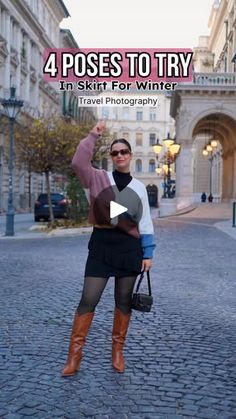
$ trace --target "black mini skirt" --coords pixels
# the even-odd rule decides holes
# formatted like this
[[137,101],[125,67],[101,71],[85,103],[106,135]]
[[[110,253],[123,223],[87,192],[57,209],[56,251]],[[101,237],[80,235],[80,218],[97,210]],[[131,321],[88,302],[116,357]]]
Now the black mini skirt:
[[117,228],[111,229],[94,228],[88,244],[88,248],[89,252],[85,268],[85,276],[102,277],[107,278],[111,276],[119,277],[124,276],[136,276],[141,273],[142,261],[142,255],[143,255],[140,238],[136,238],[124,232]]

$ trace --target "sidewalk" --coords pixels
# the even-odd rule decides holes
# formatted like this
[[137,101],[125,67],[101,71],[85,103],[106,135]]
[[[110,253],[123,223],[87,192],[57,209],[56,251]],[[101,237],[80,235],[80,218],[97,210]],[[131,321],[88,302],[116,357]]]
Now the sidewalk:
[[[92,231],[92,227],[69,228],[60,228],[53,230],[49,232],[40,229],[40,226],[33,226],[20,232],[15,232],[14,236],[10,237],[4,235],[6,234],[0,234],[0,240],[2,239],[6,240],[23,239],[40,239],[44,238],[61,237],[74,236],[84,234],[88,234]],[[44,227],[43,225],[42,228]]]
[[232,227],[232,222],[233,221],[230,220],[221,222],[215,224],[215,227],[227,234],[229,235],[236,240],[236,227]]
[[21,239],[36,239],[49,238],[57,236],[61,237],[64,236],[73,236],[83,234],[88,234],[92,231],[92,227],[70,228],[69,229],[63,228],[58,228],[52,231],[47,232],[45,230],[47,226],[47,223],[35,223],[33,219],[33,213],[28,213],[26,214],[16,214],[15,217],[14,226],[15,234],[11,237],[5,236],[6,220],[6,215],[0,215],[0,239],[8,240]]
[[209,203],[204,203],[202,204],[198,204],[196,208],[190,207],[189,212],[173,215],[169,217],[166,217],[166,219],[171,218],[177,220],[183,220],[189,223],[198,223],[207,224],[211,219],[211,224],[218,229],[222,231],[230,236],[236,240],[236,227],[232,227],[232,203],[223,203],[219,204]]
[[[232,227],[232,213],[233,203],[226,203],[216,204],[212,203],[210,204],[201,204],[192,212],[188,214],[189,218],[198,216],[199,219],[205,218],[203,219],[209,218],[217,221],[214,226],[230,236],[236,240],[236,227]],[[221,219],[223,221],[218,221]]]

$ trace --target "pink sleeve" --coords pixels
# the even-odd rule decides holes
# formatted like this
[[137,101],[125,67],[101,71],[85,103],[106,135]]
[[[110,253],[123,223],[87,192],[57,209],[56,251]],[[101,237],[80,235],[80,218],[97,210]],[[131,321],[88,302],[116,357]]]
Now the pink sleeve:
[[72,167],[80,180],[82,186],[86,188],[90,187],[90,183],[94,173],[96,169],[92,167],[91,161],[93,156],[93,153],[96,142],[99,137],[100,136],[94,133],[90,133],[87,137],[82,140],[79,144],[72,160]]

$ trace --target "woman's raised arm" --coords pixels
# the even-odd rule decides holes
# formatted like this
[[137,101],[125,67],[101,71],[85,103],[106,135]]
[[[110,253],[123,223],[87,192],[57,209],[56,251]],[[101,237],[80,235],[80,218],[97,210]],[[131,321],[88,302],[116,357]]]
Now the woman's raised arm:
[[80,180],[83,187],[88,188],[90,185],[90,181],[92,177],[92,172],[97,169],[94,169],[91,163],[95,145],[97,140],[102,134],[105,130],[106,126],[104,121],[99,121],[90,132],[87,137],[82,140],[79,144],[77,148],[74,156],[72,160],[72,167]]

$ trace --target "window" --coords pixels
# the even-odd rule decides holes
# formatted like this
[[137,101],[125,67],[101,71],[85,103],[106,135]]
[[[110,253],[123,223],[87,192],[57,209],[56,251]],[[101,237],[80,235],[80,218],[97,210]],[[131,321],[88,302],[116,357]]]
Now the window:
[[137,111],[136,114],[136,120],[140,121],[143,120],[143,112],[141,111]]
[[21,53],[21,57],[22,59],[26,59],[27,57],[27,37],[25,33],[22,33],[22,38]]
[[[8,23],[9,13],[3,6],[1,0],[0,2],[0,34],[2,34],[4,38],[7,38],[8,36]],[[8,5],[7,7],[9,7]]]
[[135,163],[135,171],[138,172],[142,172],[142,163],[141,159],[137,159]]
[[117,119],[118,117],[118,113],[117,108],[112,108],[112,112],[111,110],[112,114],[112,119]]
[[142,146],[143,140],[143,134],[141,133],[136,133],[136,146]]
[[21,174],[19,180],[19,193],[20,195],[24,194],[25,190],[25,175],[23,174]]
[[5,14],[3,7],[2,9],[0,4],[0,33],[3,35],[5,35],[5,22],[6,22],[4,18],[4,14]]
[[149,136],[149,145],[152,146],[156,143],[156,134],[154,133],[150,133]]
[[11,42],[13,47],[16,48],[17,48],[18,34],[18,26],[16,22],[14,21],[12,21],[11,32]]
[[109,108],[107,107],[103,107],[102,110],[102,119],[108,119],[109,117]]
[[[51,194],[51,199],[54,203],[58,203],[59,202],[63,199],[64,199],[64,195],[60,193],[51,193],[50,196]],[[45,193],[43,193],[39,195],[38,200],[39,202],[43,204],[48,203],[48,195]]]
[[129,108],[128,107],[124,107],[122,112],[123,118],[123,119],[128,120],[129,118]]
[[31,45],[31,64],[34,68],[38,68],[38,53],[36,44],[32,42]]
[[155,160],[153,159],[152,158],[149,162],[149,172],[151,173],[155,172]]
[[126,139],[128,142],[129,138],[129,133],[127,132],[123,132],[122,134],[122,138]]
[[156,108],[150,108],[150,119],[151,121],[155,121],[156,119]]
[[225,72],[229,71],[227,69],[227,63],[228,65],[227,60],[227,55],[224,59],[224,72]]

